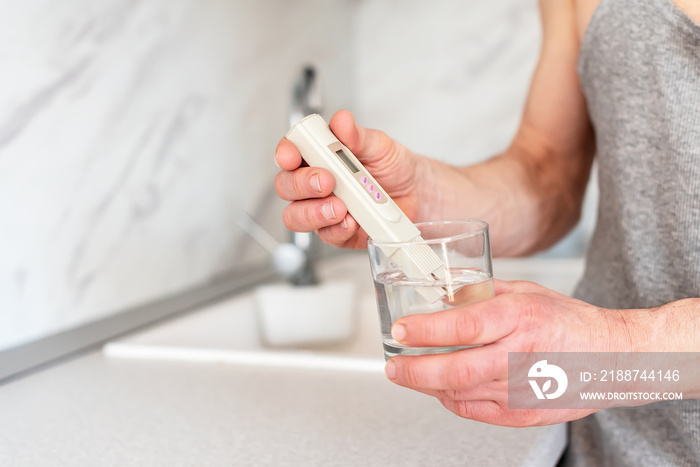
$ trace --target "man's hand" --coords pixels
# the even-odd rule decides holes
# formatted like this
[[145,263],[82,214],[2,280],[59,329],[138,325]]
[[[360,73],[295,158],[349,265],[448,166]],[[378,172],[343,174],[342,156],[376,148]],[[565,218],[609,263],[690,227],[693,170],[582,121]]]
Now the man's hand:
[[[332,194],[334,183],[333,176],[324,169],[302,166],[302,158],[296,146],[284,137],[278,144],[275,155],[276,164],[283,170],[275,178],[275,189],[282,199],[293,202],[283,212],[284,223],[290,230],[304,232],[316,230],[323,241],[338,247],[365,248],[367,236],[347,210],[343,202]],[[353,115],[346,111],[339,111],[331,119],[329,125],[336,137],[347,146],[412,221],[417,221],[419,173],[417,167],[423,160],[382,132],[363,128],[355,124]]]
[[407,316],[398,320],[392,327],[392,335],[400,343],[412,346],[481,346],[446,354],[415,356],[397,356],[390,359],[386,366],[387,376],[395,383],[438,398],[445,407],[460,416],[493,424],[511,426],[532,426],[553,424],[580,418],[596,410],[508,410],[508,352],[643,351],[638,343],[645,341],[644,330],[653,315],[650,310],[636,310],[635,320],[626,319],[621,311],[602,309],[557,293],[533,283],[496,281],[496,298],[463,307],[436,313]]

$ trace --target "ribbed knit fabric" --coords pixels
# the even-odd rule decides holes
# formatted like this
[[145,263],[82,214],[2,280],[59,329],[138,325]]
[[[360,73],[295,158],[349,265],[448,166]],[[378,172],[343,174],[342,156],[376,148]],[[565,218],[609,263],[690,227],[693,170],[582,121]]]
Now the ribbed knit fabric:
[[[588,252],[586,271],[576,293],[578,298],[602,307],[624,309],[655,307],[679,299],[700,296],[700,27],[669,0],[601,0],[585,34],[580,56],[579,71],[596,137],[600,198],[597,226]],[[570,424],[570,445],[562,464],[568,466],[700,466],[700,401],[685,401],[678,403],[664,403],[668,408],[658,409],[650,406],[602,411]]]

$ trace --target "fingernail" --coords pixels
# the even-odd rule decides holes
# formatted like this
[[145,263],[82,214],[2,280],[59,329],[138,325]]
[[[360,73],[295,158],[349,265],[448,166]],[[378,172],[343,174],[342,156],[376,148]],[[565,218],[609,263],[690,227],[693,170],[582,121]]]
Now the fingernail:
[[386,363],[385,368],[385,373],[388,379],[395,379],[396,371],[394,362],[391,359]]
[[342,223],[342,225],[344,229],[348,229],[348,226],[346,218],[344,216]]
[[406,331],[406,327],[404,325],[400,324],[395,324],[391,329],[391,333],[393,338],[398,342],[402,342],[405,338],[407,333]]
[[321,209],[323,216],[327,219],[335,219],[336,217],[333,207],[333,206],[332,202],[329,202],[322,205]]
[[322,192],[322,189],[320,183],[320,179],[319,174],[314,174],[310,180],[310,185],[312,189],[320,193]]

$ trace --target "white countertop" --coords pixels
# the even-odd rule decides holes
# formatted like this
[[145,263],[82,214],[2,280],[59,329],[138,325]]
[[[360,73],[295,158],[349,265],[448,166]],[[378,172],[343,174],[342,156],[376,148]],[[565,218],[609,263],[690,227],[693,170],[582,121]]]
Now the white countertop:
[[[183,349],[184,353],[167,361],[155,357],[123,358],[96,351],[0,386],[0,465],[26,466],[63,465],[235,466],[424,465],[535,466],[554,465],[566,444],[565,425],[522,429],[498,427],[462,419],[445,410],[435,399],[392,384],[381,373],[382,354],[377,319],[365,255],[347,255],[322,268],[324,278],[341,272],[358,278],[358,331],[353,341],[298,354],[303,361],[323,362],[306,368],[274,359],[277,354],[261,347],[257,339],[251,293],[241,295],[117,341],[117,348]],[[573,284],[562,279],[565,274],[575,278],[581,264],[548,259],[539,264],[513,260],[495,264],[496,278],[524,277],[524,271],[542,271],[541,282],[565,292]],[[254,365],[224,357],[267,351],[271,364]],[[371,362],[366,368],[333,369],[333,361]],[[188,361],[187,355],[205,356],[197,361]],[[547,284],[547,273],[558,285]]]

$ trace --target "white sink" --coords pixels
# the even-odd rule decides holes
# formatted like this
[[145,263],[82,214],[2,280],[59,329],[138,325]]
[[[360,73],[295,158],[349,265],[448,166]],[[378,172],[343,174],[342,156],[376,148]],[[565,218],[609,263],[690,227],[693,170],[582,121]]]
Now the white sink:
[[[256,304],[253,291],[209,305],[195,312],[158,326],[107,344],[104,351],[109,355],[125,357],[169,360],[214,361],[225,363],[278,366],[316,367],[330,369],[344,369],[383,372],[384,362],[372,282],[370,277],[368,260],[364,251],[338,256],[319,265],[318,276],[351,282],[356,287],[355,306],[355,329],[351,338],[337,343],[301,348],[271,348],[264,345],[260,337],[256,312]],[[329,313],[333,313],[333,302],[327,304]],[[292,314],[294,304],[289,304]]]

